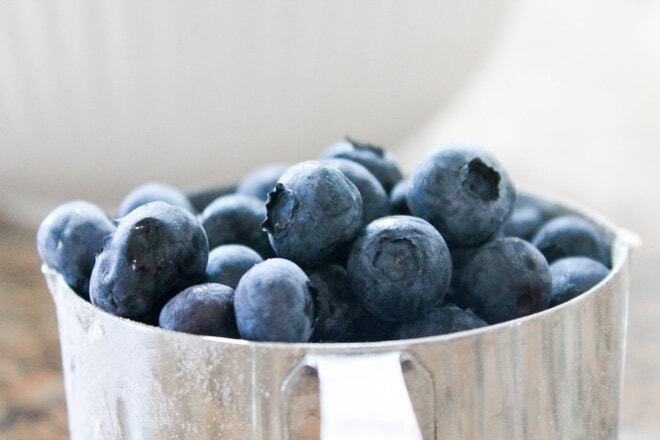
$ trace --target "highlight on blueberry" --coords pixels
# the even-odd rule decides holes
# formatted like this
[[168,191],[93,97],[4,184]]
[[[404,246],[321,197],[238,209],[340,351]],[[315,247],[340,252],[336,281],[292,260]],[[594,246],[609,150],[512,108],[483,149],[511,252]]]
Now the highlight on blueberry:
[[37,249],[40,256],[47,265],[61,274],[68,285],[81,296],[85,298],[89,298],[89,282],[96,255],[102,251],[104,239],[115,230],[115,223],[97,206],[87,201],[71,201],[63,204],[54,209],[40,224],[37,234]]
[[609,270],[606,266],[599,262],[590,258],[584,257],[566,257],[554,261],[550,266],[550,272],[552,279],[552,295],[550,306],[552,307],[570,300],[585,292],[603,280],[608,275]]
[[172,296],[187,287],[202,282],[208,259],[208,241],[203,228],[195,216],[185,209],[162,202],[153,202],[138,207],[120,220],[115,231],[104,242],[103,249],[96,259],[90,281],[90,298],[92,303],[107,311],[116,315],[148,323],[156,323],[162,307]]
[[234,290],[227,286],[216,283],[204,283],[189,287],[178,293],[165,304],[160,313],[158,323],[160,327],[171,330],[200,335],[215,336],[234,338],[238,337],[233,304]]

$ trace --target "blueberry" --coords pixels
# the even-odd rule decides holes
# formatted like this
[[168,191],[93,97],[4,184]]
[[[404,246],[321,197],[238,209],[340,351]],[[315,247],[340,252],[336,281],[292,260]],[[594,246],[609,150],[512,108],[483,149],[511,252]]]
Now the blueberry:
[[275,256],[267,235],[262,229],[261,224],[266,216],[265,203],[253,197],[236,194],[231,194],[218,198],[206,207],[200,216],[202,224],[207,234],[211,250],[218,246],[228,244],[241,244],[253,249],[265,258]]
[[450,289],[447,293],[446,300],[449,301],[456,302],[459,306],[463,306],[460,296],[456,297],[460,289],[460,280],[463,270],[469,262],[479,250],[481,246],[472,246],[468,247],[454,246],[449,247],[452,263],[452,277]]
[[606,266],[610,267],[610,247],[605,237],[588,220],[572,215],[564,215],[552,219],[543,225],[533,237],[532,242],[543,254],[549,263],[561,258],[571,256],[582,256],[591,258],[602,263]]
[[443,307],[434,307],[421,316],[412,320],[401,323],[399,327],[393,332],[394,339],[405,339],[447,334],[467,330],[483,327],[489,325],[471,311],[462,309],[454,305],[448,305]]
[[90,300],[104,310],[116,315],[148,323],[156,322],[162,306],[174,295],[185,288],[202,282],[208,258],[208,244],[206,234],[196,217],[187,210],[161,202],[153,202],[138,207],[120,220],[114,233],[105,240],[103,250],[97,257],[90,280]]
[[120,205],[118,216],[121,217],[125,216],[137,207],[150,202],[158,201],[162,201],[172,205],[184,208],[191,212],[195,212],[193,207],[187,196],[175,188],[166,184],[155,182],[147,183],[136,188],[126,195]]
[[376,220],[368,225],[360,234],[353,245],[348,260],[348,270],[353,290],[366,310],[381,319],[396,321],[409,319],[422,313],[425,309],[442,300],[449,286],[451,275],[451,261],[449,251],[440,233],[427,222],[419,218],[408,216],[390,216]]
[[269,192],[273,190],[279,178],[291,165],[285,164],[278,163],[265,166],[255,170],[243,178],[239,183],[235,193],[254,197],[265,202]]
[[552,203],[541,199],[537,199],[529,196],[520,195],[515,204],[513,212],[502,228],[502,236],[509,236],[521,238],[530,241],[534,235],[542,225],[552,217],[559,215],[559,207]]
[[239,332],[242,338],[260,341],[307,342],[313,333],[314,307],[310,282],[303,270],[291,261],[279,258],[272,258],[256,265],[242,277],[235,291],[235,311]]
[[238,338],[238,333],[233,304],[234,290],[227,286],[215,283],[204,283],[189,287],[180,292],[167,302],[160,312],[158,323],[160,327],[171,330],[200,335],[217,336],[233,338]]
[[344,252],[348,245],[355,237],[362,226],[362,199],[358,190],[339,170],[316,161],[306,161],[293,166],[282,175],[274,190],[270,194],[266,205],[267,217],[262,226],[269,232],[271,245],[278,256],[289,259],[302,266],[315,266],[330,262]]
[[552,295],[550,306],[552,307],[570,300],[585,292],[597,284],[607,276],[609,272],[608,268],[601,263],[590,258],[584,257],[567,257],[554,261],[550,266],[550,272],[552,279]]
[[390,214],[389,198],[379,181],[364,167],[358,163],[344,159],[325,159],[322,162],[339,170],[354,184],[360,193],[363,203],[363,222],[365,225],[378,218],[386,216]]
[[323,154],[321,158],[336,158],[347,159],[359,163],[370,171],[379,181],[388,194],[396,183],[402,179],[402,174],[397,165],[392,155],[379,147],[364,143],[361,143],[349,138],[345,139],[347,140],[329,146]]
[[223,284],[235,289],[241,277],[251,268],[255,265],[263,261],[260,255],[256,252],[248,247],[241,245],[223,245],[215,248],[210,251],[206,271],[206,280],[210,282]]
[[77,293],[84,298],[89,298],[89,281],[96,255],[102,251],[104,238],[112,233],[115,229],[115,225],[101,209],[94,204],[84,201],[72,201],[59,206],[50,213],[42,222],[37,233],[37,247],[39,255],[46,264],[61,274],[68,285]]
[[482,246],[462,270],[460,281],[460,306],[472,308],[479,317],[492,324],[520,317],[546,309],[550,301],[552,285],[548,264],[542,254],[528,242],[514,237],[498,238]]
[[356,321],[362,313],[362,308],[352,291],[347,271],[342,266],[335,264],[328,264],[307,272],[311,283],[315,290],[315,304],[316,314],[315,329],[310,341],[318,342],[325,341],[345,341],[352,333]]
[[393,215],[411,215],[410,209],[408,205],[407,198],[407,194],[409,189],[410,183],[410,179],[403,179],[396,184],[393,188],[390,193],[389,199],[390,203],[390,208]]
[[421,162],[413,171],[408,196],[408,204],[412,213],[428,221],[437,228],[450,245],[471,246],[482,243],[495,235],[512,212],[516,197],[516,192],[508,174],[491,154],[481,149],[469,147],[449,147],[437,151]]
[[384,341],[397,339],[393,337],[393,333],[399,324],[395,321],[383,320],[373,315],[362,309],[362,313],[356,320],[351,333],[346,339],[346,342],[365,342]]

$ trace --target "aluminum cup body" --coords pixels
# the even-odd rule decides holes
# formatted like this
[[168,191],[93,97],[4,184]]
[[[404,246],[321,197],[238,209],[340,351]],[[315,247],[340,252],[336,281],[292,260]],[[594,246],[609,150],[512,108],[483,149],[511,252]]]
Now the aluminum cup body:
[[[294,344],[256,342],[190,335],[152,327],[109,315],[77,296],[56,272],[43,267],[57,310],[71,438],[75,440],[96,438],[117,439],[293,439],[318,437],[319,428],[319,383],[315,371],[303,362],[310,356],[338,356],[357,359],[372,354],[401,353],[403,377],[424,439],[598,439],[617,438],[624,364],[629,290],[629,259],[636,237],[590,212],[563,204],[564,211],[577,213],[593,220],[612,241],[613,267],[608,277],[588,292],[564,304],[530,316],[479,329],[447,335],[406,340],[365,343]],[[379,395],[373,395],[374,406],[378,404]]]

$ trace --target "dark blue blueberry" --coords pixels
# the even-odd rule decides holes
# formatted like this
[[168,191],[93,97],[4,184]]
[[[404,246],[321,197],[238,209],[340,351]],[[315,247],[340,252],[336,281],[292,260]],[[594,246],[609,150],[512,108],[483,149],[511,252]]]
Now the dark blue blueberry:
[[251,268],[255,265],[263,261],[260,255],[256,252],[248,247],[241,245],[223,245],[215,248],[210,251],[206,271],[206,280],[210,282],[223,284],[235,289],[241,277]]
[[459,306],[463,306],[459,293],[460,291],[460,280],[462,272],[465,267],[478,251],[481,246],[460,247],[461,246],[451,246],[449,249],[452,261],[452,279],[450,288],[445,299],[452,302],[459,304]]
[[189,287],[177,294],[165,304],[160,313],[158,322],[160,327],[171,330],[194,334],[234,338],[238,338],[238,330],[236,324],[233,302],[234,298],[234,290],[226,285],[214,283],[204,283]]
[[61,274],[69,286],[77,293],[84,298],[89,298],[89,282],[96,255],[100,253],[103,247],[103,240],[115,230],[115,225],[101,209],[92,203],[81,201],[73,201],[61,205],[51,212],[42,222],[37,233],[37,245],[38,253],[46,264]]
[[346,251],[347,246],[356,236],[362,226],[362,199],[358,190],[352,182],[339,170],[316,161],[306,161],[293,166],[282,175],[274,190],[270,194],[266,205],[267,217],[262,226],[269,232],[271,245],[278,256],[289,259],[304,267],[317,266],[331,261]]
[[557,205],[548,201],[543,200],[524,195],[519,195],[511,215],[502,228],[502,236],[509,236],[521,238],[530,241],[534,235],[542,225],[552,217],[559,215],[560,211]]
[[315,291],[314,295],[316,314],[315,329],[311,338],[312,342],[343,341],[348,339],[352,333],[356,322],[362,312],[362,308],[352,290],[346,269],[336,264],[327,264],[308,272],[309,279]]
[[461,307],[470,308],[480,317],[491,324],[509,320],[544,310],[549,306],[552,286],[548,263],[540,252],[528,242],[514,237],[498,238],[482,246],[462,270],[459,289],[460,301],[457,301]]
[[254,197],[265,202],[268,196],[268,193],[272,191],[281,175],[290,167],[290,164],[282,164],[278,163],[269,165],[256,169],[241,180],[236,189],[235,193]]
[[509,237],[517,237],[529,241],[545,220],[541,212],[531,206],[524,206],[522,207],[516,207],[513,211],[511,216],[505,223],[502,228],[502,236]]
[[552,279],[552,295],[550,306],[552,307],[570,300],[585,292],[603,280],[609,274],[609,269],[601,263],[590,258],[584,257],[567,257],[554,261],[550,266],[550,272]]
[[388,194],[396,183],[402,179],[402,174],[397,165],[392,155],[381,148],[365,143],[361,143],[349,138],[345,139],[347,140],[329,146],[323,154],[321,158],[336,158],[347,159],[359,163],[370,171],[379,181]]
[[363,166],[356,162],[344,159],[325,159],[322,162],[338,169],[354,184],[360,193],[363,203],[363,221],[365,225],[378,218],[386,216],[390,214],[389,198],[379,181]]
[[602,263],[606,266],[610,267],[610,247],[608,242],[592,223],[585,219],[571,215],[564,215],[550,220],[541,227],[532,239],[532,243],[543,253],[549,263],[561,258],[572,256],[582,256],[591,258]]
[[187,196],[177,189],[166,184],[156,182],[152,182],[140,186],[131,191],[122,201],[118,213],[119,218],[125,216],[137,207],[150,202],[158,201],[162,201],[172,205],[184,208],[191,212],[195,212],[193,207]]
[[352,247],[348,261],[348,270],[353,290],[366,310],[381,319],[396,321],[410,319],[435,304],[442,301],[449,286],[452,271],[449,251],[443,238],[433,226],[419,218],[408,216],[390,216],[376,220],[368,225],[360,234]]
[[393,333],[399,324],[395,321],[383,320],[369,313],[363,309],[362,313],[356,320],[351,334],[346,338],[345,342],[369,342],[394,340]]
[[449,305],[442,307],[434,307],[421,316],[402,323],[393,333],[394,339],[405,339],[447,334],[467,330],[483,327],[488,325],[484,320],[480,318],[471,311],[462,309],[454,305]]
[[427,220],[437,228],[450,245],[473,246],[484,242],[496,234],[512,212],[516,198],[516,192],[508,174],[491,154],[481,149],[469,147],[449,147],[437,151],[421,162],[412,173],[408,197],[408,204],[413,214]]
[[280,258],[272,258],[256,265],[242,277],[235,291],[235,311],[239,333],[243,339],[262,341],[307,342],[313,333],[314,309],[311,284],[308,277],[294,262]]
[[211,250],[218,246],[228,244],[241,244],[253,249],[265,258],[275,256],[269,241],[268,236],[260,226],[266,217],[265,203],[253,197],[236,194],[231,194],[218,198],[205,208],[200,217],[203,226],[207,234]]
[[390,204],[390,208],[393,215],[411,215],[410,209],[408,205],[407,198],[407,194],[409,189],[410,183],[410,179],[403,179],[397,183],[391,191],[389,196]]
[[174,295],[187,287],[202,282],[208,259],[208,244],[206,234],[196,217],[187,210],[161,202],[152,202],[137,208],[121,219],[114,233],[105,240],[102,252],[98,256],[90,279],[90,300],[104,310],[116,315],[148,323],[156,322],[162,306]]

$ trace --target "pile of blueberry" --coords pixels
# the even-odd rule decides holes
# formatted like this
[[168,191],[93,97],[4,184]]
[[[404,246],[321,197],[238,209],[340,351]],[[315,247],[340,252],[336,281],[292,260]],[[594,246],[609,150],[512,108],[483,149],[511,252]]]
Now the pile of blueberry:
[[565,214],[553,204],[525,196],[518,196],[508,173],[490,153],[475,146],[453,145],[438,149],[422,161],[405,179],[391,155],[376,147],[348,139],[328,148],[321,158],[292,165],[278,164],[262,168],[245,177],[231,194],[223,195],[196,209],[188,196],[169,186],[155,183],[140,186],[124,198],[115,221],[94,204],[77,200],[57,207],[41,224],[37,238],[38,250],[45,263],[62,274],[66,282],[81,296],[111,314],[177,331],[262,341],[306,342],[391,340],[445,334],[501,322],[538,312],[576,297],[606,278],[611,266],[610,243],[588,219]]

